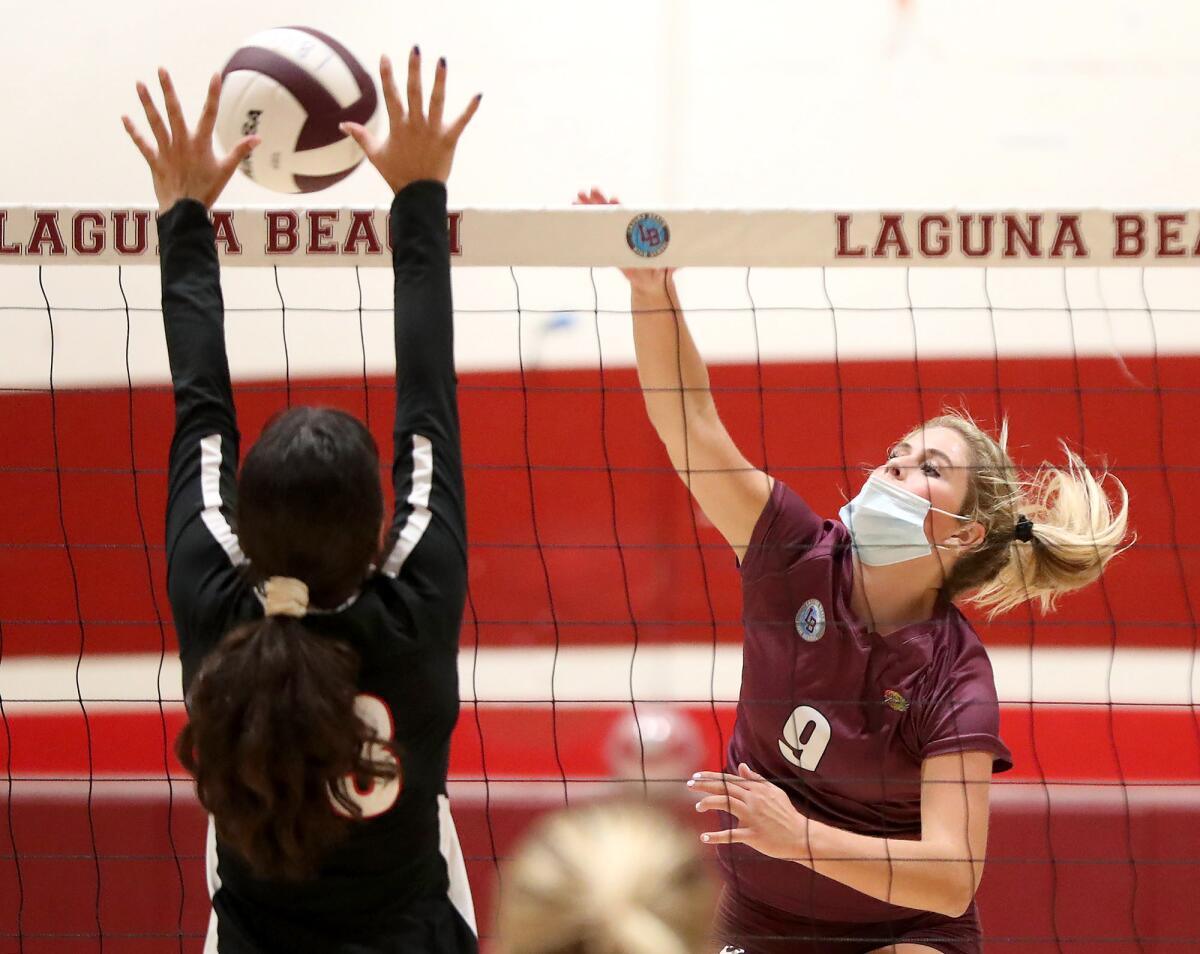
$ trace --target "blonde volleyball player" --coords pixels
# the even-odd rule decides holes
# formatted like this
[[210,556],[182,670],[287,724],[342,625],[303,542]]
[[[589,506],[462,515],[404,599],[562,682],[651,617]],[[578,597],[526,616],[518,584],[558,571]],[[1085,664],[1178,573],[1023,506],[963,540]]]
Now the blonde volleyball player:
[[269,952],[476,952],[477,946],[469,889],[445,794],[450,736],[458,714],[457,643],[467,578],[464,497],[454,370],[445,185],[459,137],[477,108],[479,97],[451,124],[443,124],[446,65],[439,63],[426,115],[418,51],[409,58],[407,109],[384,59],[380,74],[390,120],[389,136],[378,142],[360,127],[348,127],[393,191],[396,393],[394,483],[396,510],[385,527],[376,447],[366,427],[344,412],[308,407],[292,409],[270,421],[238,472],[239,438],[225,347],[218,257],[207,211],[256,140],[248,136],[223,160],[213,155],[212,139],[220,82],[215,76],[195,131],[188,129],[168,74],[160,72],[166,121],[142,84],[137,87],[153,140],[123,122],[150,167],[159,204],[163,315],[175,397],[176,425],[169,460],[167,532],[168,589],[180,646],[189,719],[176,748],[211,816],[208,871],[214,913],[205,950],[230,954]]
[[[718,416],[704,363],[691,337],[668,270],[626,270],[631,285],[637,367],[648,414],[678,474],[740,560],[745,626],[742,685],[725,773],[701,772],[689,784],[702,795],[697,810],[726,812],[725,827],[702,836],[717,851],[727,884],[719,906],[718,929],[728,951],[760,952],[939,952],[965,954],[982,950],[974,900],[986,856],[990,776],[1012,766],[999,734],[999,707],[991,666],[977,634],[954,603],[965,599],[994,614],[1031,600],[1047,611],[1059,595],[1095,581],[1126,536],[1128,497],[1118,481],[1116,507],[1079,458],[1068,452],[1065,470],[1047,466],[1021,481],[1003,445],[961,414],[944,414],[902,435],[836,520],[820,518],[795,491],[754,467],[737,449]],[[584,203],[606,202],[596,190],[578,197]]]

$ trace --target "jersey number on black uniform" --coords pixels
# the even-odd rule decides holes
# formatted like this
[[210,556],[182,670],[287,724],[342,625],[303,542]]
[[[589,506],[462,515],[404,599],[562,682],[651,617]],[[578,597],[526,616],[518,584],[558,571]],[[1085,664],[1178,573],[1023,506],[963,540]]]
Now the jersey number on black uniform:
[[[383,700],[373,695],[360,694],[355,697],[355,710],[360,719],[375,731],[376,738],[363,744],[363,755],[365,759],[397,764],[397,758],[390,745],[394,737],[394,723],[389,709]],[[368,787],[362,787],[356,778],[348,775],[342,778],[338,783],[344,793],[361,808],[363,818],[371,818],[381,815],[390,810],[397,800],[402,789],[402,780],[399,775],[391,779],[372,778]],[[334,799],[331,792],[330,798],[335,810],[340,814],[350,817],[350,813]]]

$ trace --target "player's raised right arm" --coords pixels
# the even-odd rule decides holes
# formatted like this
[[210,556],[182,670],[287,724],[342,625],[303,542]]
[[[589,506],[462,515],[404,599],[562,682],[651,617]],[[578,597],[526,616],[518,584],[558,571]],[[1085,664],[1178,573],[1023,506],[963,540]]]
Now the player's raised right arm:
[[[681,307],[670,269],[630,269],[622,271],[631,284],[634,339],[638,374],[649,419],[665,447],[674,468],[702,510],[734,550],[739,560],[744,556],[756,524],[770,496],[773,479],[753,466],[741,453],[721,421],[710,388],[708,370],[694,342]],[[606,203],[605,197],[597,190],[577,197],[582,204]]]
[[381,573],[401,580],[448,633],[456,639],[466,583],[466,515],[453,350],[453,322],[445,188],[459,138],[478,107],[477,95],[453,122],[444,123],[446,60],[439,59],[427,107],[422,92],[420,51],[414,46],[408,58],[407,104],[402,100],[389,58],[381,58],[380,78],[390,123],[387,138],[378,139],[359,123],[342,124],[396,194],[392,206],[393,259],[395,302],[396,406],[393,475],[395,510]]

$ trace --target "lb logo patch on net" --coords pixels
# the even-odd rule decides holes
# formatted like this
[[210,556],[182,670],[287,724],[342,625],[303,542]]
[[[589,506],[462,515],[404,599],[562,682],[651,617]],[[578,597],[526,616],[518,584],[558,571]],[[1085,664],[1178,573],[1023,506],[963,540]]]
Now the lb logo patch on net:
[[627,227],[626,238],[630,249],[638,255],[644,257],[655,257],[665,251],[670,241],[670,228],[661,216],[651,213],[642,213],[632,219]]

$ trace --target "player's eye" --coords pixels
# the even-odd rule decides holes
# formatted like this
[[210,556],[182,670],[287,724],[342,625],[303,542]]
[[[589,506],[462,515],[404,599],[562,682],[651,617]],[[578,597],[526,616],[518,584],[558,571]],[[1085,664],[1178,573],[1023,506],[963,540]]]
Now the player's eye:
[[925,461],[921,466],[922,472],[931,477],[940,478],[941,475],[938,467],[929,461]]

